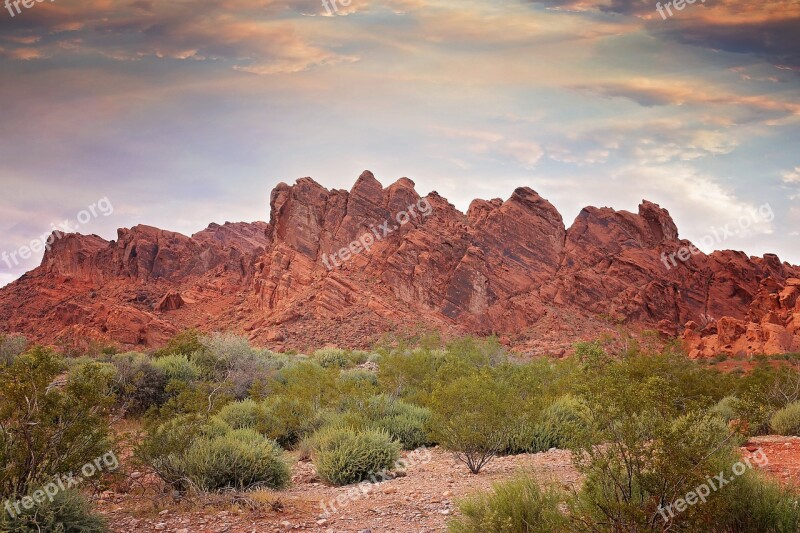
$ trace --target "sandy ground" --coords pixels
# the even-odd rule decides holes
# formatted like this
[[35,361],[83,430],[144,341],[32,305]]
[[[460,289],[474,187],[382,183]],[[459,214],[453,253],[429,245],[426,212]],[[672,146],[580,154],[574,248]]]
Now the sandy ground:
[[[489,488],[492,483],[512,477],[516,472],[530,472],[543,481],[554,481],[569,489],[578,482],[579,474],[572,468],[569,452],[558,450],[538,454],[496,458],[477,476],[471,474],[447,452],[435,448],[411,458],[405,475],[369,486],[366,493],[359,493],[356,487],[329,487],[320,483],[310,462],[297,462],[293,468],[293,484],[288,490],[260,495],[257,499],[272,500],[266,509],[251,510],[245,506],[216,501],[204,510],[200,502],[176,502],[169,496],[139,498],[105,492],[97,507],[109,518],[113,531],[121,533],[135,531],[161,531],[181,533],[249,533],[293,530],[315,532],[429,532],[446,530],[446,520],[453,514],[457,499],[479,490]],[[324,514],[321,503],[325,503],[331,512]]]
[[[446,531],[446,521],[456,512],[456,500],[477,491],[487,489],[495,482],[508,479],[518,472],[528,472],[544,482],[553,482],[568,490],[579,487],[580,476],[572,466],[569,451],[555,450],[538,454],[496,458],[477,476],[472,475],[447,452],[436,448],[411,457],[405,475],[364,487],[367,493],[359,492],[357,487],[329,487],[320,483],[311,464],[298,461],[293,467],[293,483],[288,490],[277,492],[262,491],[255,498],[261,505],[255,509],[231,497],[220,497],[204,501],[178,501],[168,494],[158,494],[152,487],[160,485],[152,479],[144,484],[151,485],[148,497],[136,497],[133,489],[130,494],[105,492],[98,502],[99,510],[108,517],[113,531],[118,533],[160,531],[176,533],[255,533],[289,531],[302,531],[328,533],[351,532],[373,533],[386,532],[420,533]],[[760,447],[769,460],[764,470],[784,483],[800,487],[800,437],[757,437],[742,448],[743,456],[751,455]],[[324,513],[321,503],[326,504],[330,512]]]

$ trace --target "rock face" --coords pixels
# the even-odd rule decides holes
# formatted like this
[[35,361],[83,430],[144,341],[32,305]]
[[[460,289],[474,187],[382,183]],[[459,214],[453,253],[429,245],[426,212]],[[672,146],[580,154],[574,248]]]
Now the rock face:
[[568,229],[554,206],[529,188],[517,188],[508,200],[475,200],[464,215],[435,192],[422,199],[406,177],[385,188],[368,172],[363,173],[350,191],[328,190],[307,177],[292,185],[280,184],[272,191],[270,222],[214,224],[190,237],[146,226],[119,230],[117,240],[108,242],[96,236],[67,235],[54,241],[39,267],[0,291],[0,331],[22,333],[40,342],[70,345],[111,341],[127,346],[157,346],[181,328],[196,327],[206,331],[228,330],[247,334],[252,341],[277,349],[318,347],[327,343],[350,347],[368,346],[385,332],[438,330],[447,334],[498,334],[507,343],[529,353],[562,353],[579,338],[594,338],[622,327],[637,332],[650,328],[669,336],[681,336],[692,356],[800,351],[800,268],[780,262],[774,255],[754,259],[732,250],[705,255],[680,238],[668,211],[644,200],[637,213],[587,207]]

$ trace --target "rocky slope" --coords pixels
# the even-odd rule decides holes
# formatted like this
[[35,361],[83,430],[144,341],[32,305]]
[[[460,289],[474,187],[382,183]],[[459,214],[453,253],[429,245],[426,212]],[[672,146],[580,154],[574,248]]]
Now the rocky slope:
[[307,177],[292,185],[280,184],[272,191],[270,222],[214,224],[191,237],[146,226],[119,230],[117,239],[109,242],[95,236],[69,235],[55,241],[39,267],[0,291],[0,331],[23,333],[39,341],[70,346],[95,340],[154,347],[182,328],[197,327],[205,331],[230,330],[247,334],[253,341],[276,349],[303,348],[331,344],[353,347],[368,345],[386,331],[438,329],[446,334],[498,334],[508,343],[530,353],[562,353],[578,338],[593,338],[620,326],[635,331],[656,329],[666,336],[682,336],[691,355],[800,352],[800,268],[783,263],[773,254],[754,259],[739,252],[694,253],[684,262],[676,257],[692,243],[681,239],[668,211],[644,200],[637,213],[589,207],[567,229],[557,209],[530,188],[518,188],[508,200],[475,200],[464,215],[435,192],[422,199],[405,177],[385,189],[370,172],[364,172],[350,191],[328,190]]

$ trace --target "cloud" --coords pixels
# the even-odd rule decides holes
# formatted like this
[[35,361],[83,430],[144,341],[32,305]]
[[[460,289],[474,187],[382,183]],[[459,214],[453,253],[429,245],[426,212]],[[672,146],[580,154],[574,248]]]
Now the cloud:
[[[800,69],[800,39],[796,38],[800,31],[800,4],[795,0],[718,0],[689,4],[681,11],[673,9],[673,15],[665,20],[655,11],[656,2],[649,0],[534,0],[532,3],[554,8],[575,11],[617,14],[641,19],[643,29],[658,37],[710,49],[751,55],[763,58],[773,64],[796,70]],[[661,4],[669,3],[665,0]]]
[[629,183],[633,181],[645,184],[638,189],[649,191],[649,197],[667,206],[674,212],[680,213],[680,218],[686,222],[685,229],[689,232],[690,238],[698,239],[706,234],[710,226],[723,227],[727,224],[736,225],[740,219],[746,218],[753,223],[745,230],[736,235],[737,240],[774,232],[773,220],[768,220],[759,215],[759,205],[739,198],[723,184],[713,177],[685,164],[646,167],[637,165],[621,169],[614,174],[614,179]]
[[588,94],[613,98],[624,98],[635,102],[644,107],[669,106],[694,106],[698,108],[706,109],[710,106],[728,109],[732,117],[738,115],[744,120],[771,121],[775,119],[800,116],[800,103],[765,94],[745,95],[733,93],[721,86],[715,87],[704,82],[670,79],[634,78],[621,81],[603,81],[590,84],[573,85],[572,89]]
[[275,0],[264,0],[248,3],[241,0],[211,0],[207,2],[163,2],[139,1],[121,5],[104,0],[85,0],[67,4],[38,5],[12,26],[8,21],[0,21],[0,30],[11,33],[4,39],[11,44],[0,49],[0,55],[10,59],[25,60],[69,56],[99,56],[118,61],[136,61],[148,58],[223,62],[237,70],[258,74],[274,74],[300,72],[313,67],[355,60],[353,56],[345,56],[315,44],[306,27],[302,29],[285,14],[309,11],[313,14],[322,7],[319,2],[305,1],[292,4]]
[[783,182],[789,184],[796,184],[800,185],[800,166],[793,169],[782,174]]
[[454,139],[463,139],[468,141],[467,150],[475,154],[499,161],[511,161],[526,169],[534,169],[545,154],[540,144],[534,141],[509,138],[505,135],[492,131],[462,130],[451,128],[437,128],[437,130]]

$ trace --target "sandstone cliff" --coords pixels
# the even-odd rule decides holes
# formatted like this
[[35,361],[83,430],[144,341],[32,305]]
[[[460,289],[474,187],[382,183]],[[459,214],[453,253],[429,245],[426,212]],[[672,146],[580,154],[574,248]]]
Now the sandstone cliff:
[[157,346],[181,328],[196,327],[206,331],[229,330],[247,334],[254,342],[277,349],[313,347],[331,343],[349,347],[366,346],[388,331],[437,329],[448,334],[499,334],[506,342],[528,353],[563,353],[578,338],[594,338],[619,324],[633,331],[656,329],[666,336],[681,337],[692,355],[800,352],[800,268],[780,262],[775,255],[755,259],[733,250],[697,255],[667,268],[664,258],[692,244],[681,239],[668,211],[644,200],[637,213],[587,207],[567,229],[557,209],[530,188],[517,188],[508,200],[474,201],[464,215],[435,192],[421,199],[408,178],[384,188],[370,172],[363,173],[350,191],[328,190],[307,177],[291,185],[279,184],[272,193],[270,222],[213,224],[191,237],[146,226],[119,230],[116,241],[74,234],[56,240],[39,267],[0,291],[0,331],[23,333],[40,342],[72,345],[96,340],[129,346]]

